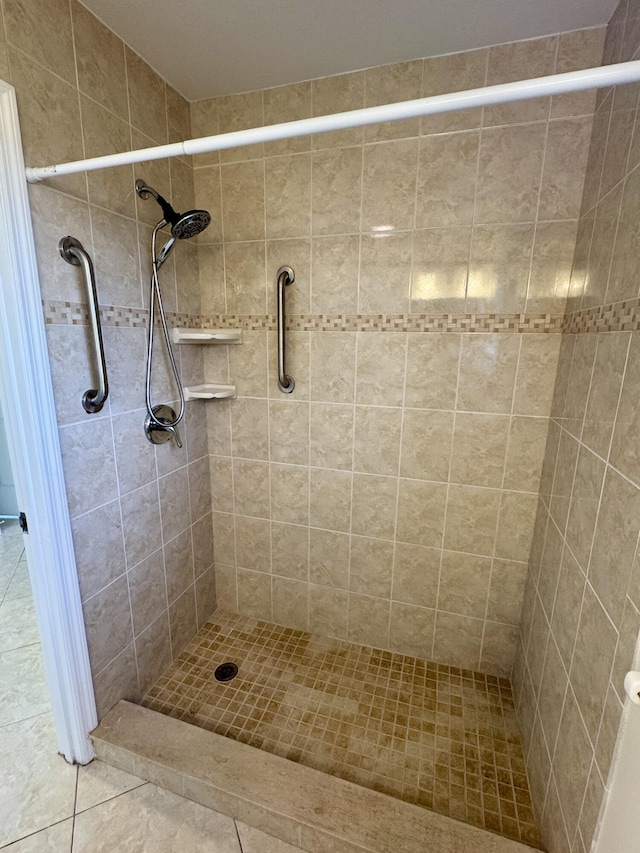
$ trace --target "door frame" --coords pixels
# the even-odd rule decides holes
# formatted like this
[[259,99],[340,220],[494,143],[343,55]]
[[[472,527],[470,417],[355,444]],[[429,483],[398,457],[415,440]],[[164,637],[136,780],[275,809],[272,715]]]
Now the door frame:
[[24,540],[59,753],[69,762],[85,764],[92,760],[94,754],[88,733],[98,724],[66,493],[29,202],[15,92],[12,86],[0,80],[0,393],[19,508],[26,514],[29,531]]

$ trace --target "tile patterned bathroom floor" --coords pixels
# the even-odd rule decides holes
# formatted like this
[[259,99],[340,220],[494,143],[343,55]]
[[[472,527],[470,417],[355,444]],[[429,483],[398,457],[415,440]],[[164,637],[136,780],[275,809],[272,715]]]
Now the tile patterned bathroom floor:
[[[538,844],[517,724],[509,680],[327,638],[218,610],[141,701],[145,706],[253,746],[533,846]],[[240,673],[225,684],[214,680],[214,668],[226,661],[236,662]]]

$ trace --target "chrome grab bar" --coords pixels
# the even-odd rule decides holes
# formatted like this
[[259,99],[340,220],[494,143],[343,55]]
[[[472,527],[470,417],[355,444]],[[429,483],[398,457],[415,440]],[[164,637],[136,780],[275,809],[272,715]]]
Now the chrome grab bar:
[[98,389],[90,389],[85,392],[82,399],[82,405],[86,412],[91,414],[101,411],[108,396],[108,384],[105,357],[99,313],[99,307],[93,265],[90,257],[80,242],[70,235],[61,239],[59,245],[59,251],[62,257],[67,263],[82,267],[95,364],[98,380]]
[[286,286],[292,284],[295,279],[294,271],[289,266],[283,266],[278,269],[277,276],[277,325],[278,347],[278,387],[281,392],[286,393],[290,393],[294,390],[295,384],[293,378],[286,373],[285,362],[285,325],[286,321],[285,312],[285,302],[284,291]]

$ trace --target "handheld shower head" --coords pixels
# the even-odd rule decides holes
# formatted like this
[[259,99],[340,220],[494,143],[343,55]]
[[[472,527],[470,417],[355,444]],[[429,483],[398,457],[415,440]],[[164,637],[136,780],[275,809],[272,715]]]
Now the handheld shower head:
[[161,208],[165,222],[171,226],[172,237],[179,239],[188,239],[195,236],[204,231],[211,221],[211,217],[208,211],[202,210],[190,210],[179,215],[169,203],[155,189],[145,184],[144,180],[138,179],[135,185],[136,191],[140,198],[145,199],[150,195],[154,198]]

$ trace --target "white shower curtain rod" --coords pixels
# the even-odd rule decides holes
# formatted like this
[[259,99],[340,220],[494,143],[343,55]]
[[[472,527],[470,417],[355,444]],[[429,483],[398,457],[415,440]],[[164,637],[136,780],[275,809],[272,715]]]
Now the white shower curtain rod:
[[436,114],[572,92],[612,86],[640,81],[640,59],[628,62],[531,79],[362,109],[200,138],[164,145],[44,167],[26,167],[26,178],[29,183],[35,183],[53,177],[171,157],[194,155],[231,148],[415,117]]

